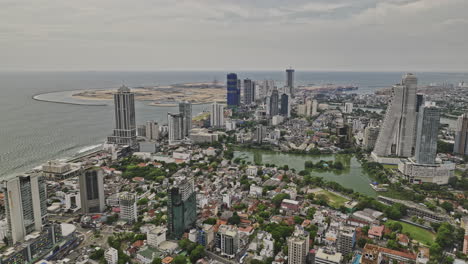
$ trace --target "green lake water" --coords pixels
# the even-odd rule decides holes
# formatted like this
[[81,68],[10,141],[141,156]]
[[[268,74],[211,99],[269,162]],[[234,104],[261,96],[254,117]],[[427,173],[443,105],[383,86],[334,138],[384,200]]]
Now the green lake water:
[[328,181],[335,181],[345,187],[364,194],[375,197],[376,193],[370,186],[371,180],[363,170],[358,160],[352,155],[339,155],[341,154],[315,156],[311,155],[282,153],[270,151],[258,150],[241,150],[234,152],[234,158],[241,158],[247,162],[265,164],[274,164],[277,166],[282,166],[287,165],[291,168],[294,168],[298,172],[305,169],[304,165],[306,161],[312,161],[316,163],[321,160],[328,161],[332,160],[337,161],[341,161],[345,167],[345,169],[341,171],[325,171],[311,170],[311,175],[321,177]]

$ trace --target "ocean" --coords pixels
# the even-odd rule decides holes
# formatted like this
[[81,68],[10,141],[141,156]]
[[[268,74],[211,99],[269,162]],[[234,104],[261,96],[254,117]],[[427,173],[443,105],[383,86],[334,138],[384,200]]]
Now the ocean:
[[[71,157],[101,144],[112,131],[114,124],[112,103],[108,101],[106,106],[94,106],[56,103],[33,100],[33,96],[41,94],[88,89],[116,88],[123,84],[132,87],[181,83],[214,81],[225,82],[226,72],[209,72],[179,71],[163,72],[0,72],[0,178],[23,172],[52,159]],[[295,80],[297,85],[334,83],[335,84],[351,84],[359,86],[358,93],[371,93],[376,89],[390,86],[400,81],[403,72],[303,72],[296,70]],[[137,123],[142,124],[147,120],[154,120],[166,124],[167,112],[178,112],[176,107],[149,106],[147,102],[136,102]],[[460,81],[468,81],[468,73],[417,73],[420,84],[439,83],[447,82],[456,84]],[[274,79],[280,86],[284,81],[286,74],[282,71],[253,71],[249,72],[237,72],[240,78],[249,78],[255,80]],[[208,109],[208,105],[194,105],[193,110],[194,114]],[[40,95],[45,98],[60,99],[60,94]]]

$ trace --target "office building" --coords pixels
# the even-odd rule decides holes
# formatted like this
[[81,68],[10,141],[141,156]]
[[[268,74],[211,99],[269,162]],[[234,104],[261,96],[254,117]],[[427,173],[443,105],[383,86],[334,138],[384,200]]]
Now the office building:
[[216,237],[216,247],[218,251],[220,251],[221,255],[226,256],[230,258],[234,258],[239,250],[239,234],[237,228],[233,226],[224,225],[220,225],[217,232]]
[[344,255],[346,255],[353,252],[354,247],[356,242],[356,238],[355,227],[343,226],[341,226],[338,232],[337,241],[337,250]]
[[339,264],[341,263],[343,259],[343,255],[341,253],[337,252],[336,253],[333,249],[325,248],[320,248],[316,251],[315,256],[315,264]]
[[375,143],[378,137],[379,131],[380,133],[380,129],[379,127],[367,126],[364,131],[364,137],[363,144],[364,148],[368,150],[372,150],[375,146]]
[[416,145],[415,158],[417,163],[422,164],[435,164],[435,162],[437,151],[437,146],[438,134],[440,122],[440,109],[430,102],[426,102],[425,106],[421,106],[418,114],[418,118],[416,138]]
[[240,98],[240,93],[239,84],[240,82],[237,77],[237,74],[233,73],[229,73],[227,76],[227,104],[228,108],[236,108],[239,106]]
[[418,164],[415,160],[411,159],[401,159],[398,164],[398,168],[400,172],[404,175],[409,182],[414,184],[429,183],[434,183],[439,185],[443,185],[448,184],[449,179],[455,176],[455,163],[447,162],[443,163],[423,164]]
[[344,105],[344,113],[349,114],[351,114],[353,111],[353,103],[349,102],[346,102]]
[[244,82],[244,104],[247,105],[251,105],[255,100],[255,84],[252,80],[248,79],[245,79]]
[[104,255],[105,261],[106,259],[107,264],[117,264],[118,262],[118,250],[112,247],[111,247],[106,250],[105,249]]
[[289,95],[285,93],[281,95],[281,104],[280,113],[281,115],[286,117],[290,117],[290,104]]
[[146,137],[146,125],[137,125],[137,136],[140,137]]
[[132,148],[137,149],[138,147],[136,136],[136,126],[135,111],[134,94],[129,88],[125,86],[121,86],[118,90],[114,95],[115,121],[115,128],[113,132],[113,135],[108,137],[108,143],[112,144],[129,146]]
[[167,223],[168,227],[168,234],[171,239],[180,239],[186,230],[188,230],[194,227],[197,218],[196,205],[196,196],[193,179],[184,177],[182,178],[177,178],[173,187],[168,189],[168,203],[167,207],[168,215],[168,219]]
[[225,127],[226,131],[231,131],[236,130],[236,126],[237,122],[234,120],[227,120],[225,123]]
[[147,242],[149,246],[154,248],[158,248],[160,244],[166,241],[166,236],[167,228],[163,226],[159,226],[155,228],[150,230],[149,231],[147,234]]
[[220,128],[224,127],[224,106],[216,102],[211,105],[211,109],[210,120],[211,127],[216,128]]
[[210,143],[217,142],[219,139],[219,134],[215,132],[211,131],[207,129],[196,128],[194,129],[193,129],[191,134],[190,137],[191,142],[194,143],[198,144],[203,143]]
[[174,144],[179,142],[184,139],[183,128],[183,123],[184,119],[182,115],[183,114],[177,113],[178,114],[168,113],[168,130],[169,144]]
[[137,210],[136,197],[135,195],[131,193],[126,192],[121,194],[120,195],[119,199],[120,215],[120,219],[127,222],[128,223],[135,223],[137,220]]
[[41,231],[47,215],[47,199],[45,179],[39,174],[30,174],[26,175],[22,175],[2,181],[2,190],[4,194],[5,211],[5,215],[7,222],[8,229],[6,235],[9,244],[14,244],[24,240],[26,236],[35,231]]
[[258,125],[257,125],[254,137],[254,140],[255,142],[260,144],[266,136],[266,127],[260,124]]
[[179,113],[182,114],[183,120],[183,125],[182,130],[183,128],[183,133],[184,137],[189,137],[190,135],[190,131],[192,128],[192,107],[191,103],[187,102],[180,102],[179,105]]
[[374,159],[380,162],[391,163],[396,163],[397,161],[390,159],[381,159],[388,157],[394,158],[401,157],[409,157],[413,156],[415,147],[416,121],[417,115],[416,110],[417,101],[416,97],[417,85],[417,79],[415,75],[409,73],[404,76],[401,84],[393,86],[392,93],[392,98],[388,106],[373,153]]
[[25,240],[11,247],[4,249],[0,254],[0,263],[5,264],[21,264],[40,263],[36,261],[39,260],[46,256],[50,255],[52,252],[56,253],[65,248],[64,243],[60,243],[65,239],[69,241],[67,237],[62,237],[62,225],[53,223],[44,225],[41,231],[34,232],[24,238]]
[[294,232],[291,237],[287,238],[288,252],[288,264],[306,264],[306,258],[308,254],[309,250],[309,239],[310,241],[309,233],[301,226],[297,225]]
[[278,91],[275,87],[272,92],[268,100],[268,115],[270,116],[274,116],[279,114],[279,96]]
[[214,240],[214,225],[204,224],[202,228],[198,231],[197,239],[197,243],[198,243],[206,247],[207,248],[209,248]]
[[458,117],[457,126],[455,134],[455,136],[454,153],[460,155],[468,155],[468,113],[466,113]]
[[145,136],[148,140],[153,141],[158,140],[160,135],[159,130],[159,126],[157,122],[153,121],[148,121],[146,122],[145,131]]
[[291,96],[295,97],[294,96],[294,69],[287,69],[286,72],[286,78],[287,78],[286,82],[286,86],[289,88]]
[[104,175],[103,171],[99,168],[91,168],[86,170],[79,176],[80,196],[82,213],[99,213],[103,212],[105,208],[104,185]]

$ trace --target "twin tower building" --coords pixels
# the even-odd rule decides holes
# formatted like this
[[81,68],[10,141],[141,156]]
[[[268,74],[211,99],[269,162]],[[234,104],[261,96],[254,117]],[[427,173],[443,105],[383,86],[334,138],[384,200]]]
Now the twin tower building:
[[417,79],[415,75],[409,73],[404,75],[401,83],[392,87],[392,97],[387,109],[372,155],[375,160],[381,163],[392,164],[398,164],[401,172],[407,177],[410,182],[417,183],[428,182],[440,184],[446,184],[448,180],[453,174],[454,164],[446,164],[436,163],[437,145],[438,133],[440,122],[440,109],[431,102],[426,102],[422,94],[417,94]]

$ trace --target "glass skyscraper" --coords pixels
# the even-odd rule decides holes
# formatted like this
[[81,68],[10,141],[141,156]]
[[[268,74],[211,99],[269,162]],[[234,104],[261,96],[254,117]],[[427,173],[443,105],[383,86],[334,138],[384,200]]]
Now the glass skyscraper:
[[229,73],[227,76],[227,104],[229,108],[237,108],[240,104],[240,91],[239,87],[240,82],[237,77],[237,74],[233,73]]

